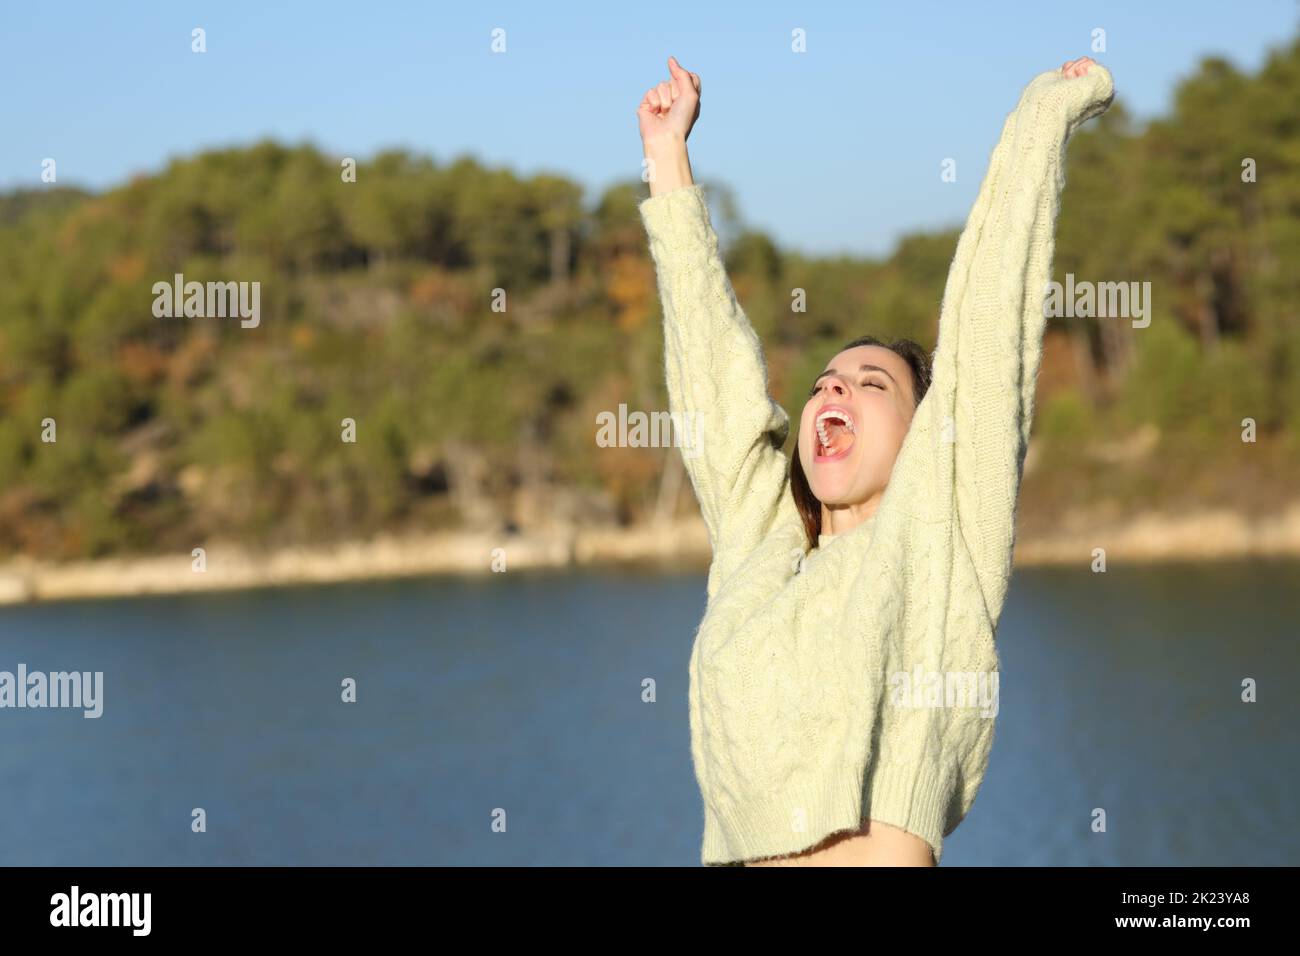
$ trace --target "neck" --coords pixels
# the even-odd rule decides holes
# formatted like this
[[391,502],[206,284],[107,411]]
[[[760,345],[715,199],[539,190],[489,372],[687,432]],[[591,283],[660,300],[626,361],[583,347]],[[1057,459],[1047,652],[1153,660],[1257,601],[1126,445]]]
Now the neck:
[[875,495],[865,501],[853,504],[833,505],[822,504],[821,535],[838,535],[846,533],[874,515],[880,503],[881,496]]

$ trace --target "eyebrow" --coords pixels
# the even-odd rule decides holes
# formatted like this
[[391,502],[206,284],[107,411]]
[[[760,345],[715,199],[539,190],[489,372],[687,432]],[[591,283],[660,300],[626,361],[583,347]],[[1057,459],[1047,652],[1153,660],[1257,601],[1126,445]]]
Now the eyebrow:
[[[871,364],[864,364],[860,366],[859,371],[878,371],[883,373],[889,377],[897,387],[898,382],[890,372],[886,369],[877,365]],[[838,374],[836,369],[830,368],[818,375],[814,382],[814,386],[824,377],[831,374]]]

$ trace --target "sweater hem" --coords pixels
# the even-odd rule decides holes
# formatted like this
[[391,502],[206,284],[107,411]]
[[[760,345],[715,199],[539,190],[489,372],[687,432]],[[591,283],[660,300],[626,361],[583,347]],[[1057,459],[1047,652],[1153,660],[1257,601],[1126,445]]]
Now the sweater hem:
[[819,779],[789,784],[777,793],[754,799],[706,814],[702,858],[703,865],[731,864],[798,853],[815,845],[834,832],[858,829],[862,790],[852,774],[831,774]]
[[937,866],[941,858],[947,809],[952,799],[952,777],[932,778],[928,772],[932,765],[919,762],[913,765],[887,764],[869,771],[869,784],[864,789],[851,774],[831,774],[820,780],[793,784],[775,794],[707,814],[701,860],[704,865],[731,865],[802,853],[838,832],[859,830],[866,819],[894,826],[925,840],[931,849]]

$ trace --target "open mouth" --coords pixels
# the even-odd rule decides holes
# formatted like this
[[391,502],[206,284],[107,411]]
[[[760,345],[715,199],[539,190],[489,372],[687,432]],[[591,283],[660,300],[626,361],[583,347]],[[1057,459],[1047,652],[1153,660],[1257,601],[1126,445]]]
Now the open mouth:
[[835,406],[828,406],[819,413],[815,422],[817,437],[814,460],[820,462],[840,459],[848,454],[856,440],[856,428],[852,418],[845,409]]

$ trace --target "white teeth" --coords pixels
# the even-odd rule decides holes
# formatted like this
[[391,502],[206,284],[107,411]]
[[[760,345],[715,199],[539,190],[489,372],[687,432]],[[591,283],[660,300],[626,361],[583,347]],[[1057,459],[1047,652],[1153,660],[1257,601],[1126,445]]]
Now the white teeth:
[[832,444],[827,429],[827,421],[833,420],[839,422],[852,434],[856,434],[856,429],[852,421],[845,412],[832,409],[828,409],[816,417],[815,424],[816,431],[822,447],[829,449]]
[[856,429],[853,422],[846,413],[832,409],[822,413],[816,418],[816,423],[819,430],[823,427],[823,423],[827,420],[833,419],[842,422],[850,433],[856,433]]

